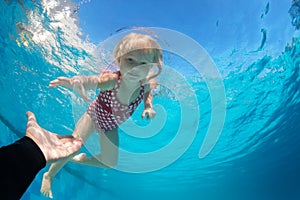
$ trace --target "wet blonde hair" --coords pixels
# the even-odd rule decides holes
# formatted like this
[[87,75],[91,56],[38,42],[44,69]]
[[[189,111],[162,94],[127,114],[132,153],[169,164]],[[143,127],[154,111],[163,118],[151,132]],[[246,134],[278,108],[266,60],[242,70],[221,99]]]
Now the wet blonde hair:
[[154,57],[153,59],[153,63],[156,63],[158,68],[158,72],[156,74],[152,73],[147,79],[149,80],[157,76],[161,73],[163,63],[162,52],[161,46],[160,46],[158,42],[148,35],[144,34],[136,33],[131,33],[127,35],[115,46],[113,55],[118,65],[120,61],[120,58],[130,52],[137,50],[142,50],[146,52],[144,53],[153,53]]

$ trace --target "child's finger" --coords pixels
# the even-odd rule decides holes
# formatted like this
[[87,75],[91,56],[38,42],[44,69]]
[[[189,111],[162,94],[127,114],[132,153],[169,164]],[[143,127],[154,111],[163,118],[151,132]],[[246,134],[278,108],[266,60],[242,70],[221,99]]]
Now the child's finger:
[[63,80],[56,79],[51,81],[50,80],[49,86],[50,88],[53,87],[60,85],[62,85],[63,81]]
[[84,86],[81,84],[80,87],[80,93],[83,98],[87,101],[90,102],[91,100],[91,98],[90,100],[86,94]]
[[144,119],[146,112],[144,110],[142,114],[142,119]]
[[90,102],[91,100],[91,99],[87,97],[88,96],[84,94],[83,97],[86,101]]
[[147,111],[145,114],[146,119],[149,120],[149,113]]
[[51,88],[54,87],[58,85],[56,82],[52,81],[51,81],[48,86],[49,87]]
[[55,80],[64,81],[70,81],[70,79],[66,77],[59,77]]

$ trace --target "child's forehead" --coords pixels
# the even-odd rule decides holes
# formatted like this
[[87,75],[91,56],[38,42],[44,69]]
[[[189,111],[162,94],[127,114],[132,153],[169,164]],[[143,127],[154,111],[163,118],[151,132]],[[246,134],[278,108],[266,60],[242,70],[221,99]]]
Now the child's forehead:
[[134,50],[129,52],[125,54],[125,56],[129,56],[138,57],[136,58],[142,59],[153,60],[154,58],[154,51],[150,49],[136,49]]

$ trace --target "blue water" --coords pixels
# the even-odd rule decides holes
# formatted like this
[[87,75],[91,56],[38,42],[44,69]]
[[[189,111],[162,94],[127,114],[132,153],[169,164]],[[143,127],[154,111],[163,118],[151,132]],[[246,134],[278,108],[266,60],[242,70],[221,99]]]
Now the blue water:
[[[251,199],[263,200],[267,199],[278,200],[284,199],[295,200],[300,198],[300,132],[300,95],[299,91],[300,83],[299,64],[300,60],[299,19],[299,9],[295,4],[290,15],[288,11],[293,2],[284,3],[274,0],[261,3],[256,2],[246,11],[229,12],[224,4],[218,16],[207,15],[207,20],[214,24],[207,27],[207,36],[197,29],[186,28],[186,32],[204,46],[214,61],[222,77],[226,96],[226,119],[219,139],[210,153],[203,158],[199,158],[198,154],[211,120],[212,110],[209,90],[201,75],[184,59],[166,52],[165,64],[172,66],[182,74],[192,88],[197,97],[200,118],[194,127],[186,127],[184,132],[188,135],[197,126],[197,133],[191,144],[179,158],[163,168],[146,173],[134,173],[117,170],[104,170],[70,163],[59,173],[53,183],[53,194],[56,199],[175,199],[202,199],[207,200],[224,199],[228,200]],[[0,145],[6,145],[24,135],[26,120],[25,113],[28,109],[35,113],[41,126],[51,131],[61,134],[70,134],[78,117],[88,105],[70,91],[61,88],[49,89],[46,85],[57,76],[71,76],[79,74],[93,74],[98,73],[100,60],[98,54],[93,54],[98,45],[89,42],[80,27],[77,14],[73,9],[76,5],[69,2],[59,6],[49,3],[26,1],[22,4],[12,1],[1,1],[0,6],[1,18],[0,45],[1,49],[0,74],[1,101],[0,114]],[[158,133],[152,137],[142,139],[133,137],[121,131],[120,135],[121,147],[130,151],[139,153],[152,152],[173,142],[181,122],[181,105],[174,93],[178,92],[162,87],[157,93],[153,103],[157,106],[157,116],[152,125],[160,124],[165,120]],[[36,178],[22,199],[45,199],[39,192],[42,176],[45,168]],[[131,118],[139,127],[130,131],[140,133],[148,132],[142,127],[150,124],[140,119],[141,106]],[[94,151],[97,139],[94,135],[85,150]],[[122,160],[123,164],[128,167],[135,163],[130,160]],[[242,1],[232,0],[238,6],[244,7]],[[179,90],[183,83],[174,82]],[[143,165],[151,164],[151,160],[143,163],[136,162]],[[167,76],[163,75],[159,81],[166,80]],[[204,37],[198,38],[197,32]],[[184,148],[178,143],[178,149]],[[180,26],[173,28],[179,31]],[[255,28],[249,30],[248,25]],[[191,113],[191,121],[195,119]],[[218,7],[212,2],[212,7]],[[197,20],[192,21],[196,26]],[[185,105],[190,106],[188,100]],[[111,33],[115,30],[106,30]]]

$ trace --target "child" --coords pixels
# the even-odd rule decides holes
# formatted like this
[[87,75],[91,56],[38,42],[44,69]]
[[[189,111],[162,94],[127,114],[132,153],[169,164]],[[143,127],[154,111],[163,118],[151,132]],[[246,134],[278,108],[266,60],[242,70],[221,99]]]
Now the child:
[[[84,152],[70,159],[75,162],[92,166],[107,168],[112,168],[117,164],[118,156],[118,126],[125,121],[131,116],[142,100],[144,100],[144,110],[142,114],[142,118],[152,119],[156,114],[152,107],[152,94],[150,84],[150,80],[160,74],[162,66],[162,51],[160,45],[154,39],[147,35],[135,33],[131,33],[123,38],[114,48],[114,59],[121,69],[117,72],[103,73],[99,76],[77,76],[70,78],[60,77],[50,82],[50,87],[61,86],[74,90],[82,96],[85,100],[90,101],[85,92],[87,90],[101,88],[97,98],[79,120],[72,135],[76,138],[81,138],[84,143],[88,138],[96,129],[100,136],[101,154],[88,158]],[[51,165],[48,172],[44,173],[42,183],[41,192],[46,196],[52,198],[51,183],[54,177],[62,167],[66,164],[67,160],[54,163]],[[155,75],[151,70],[155,66],[159,69]]]

